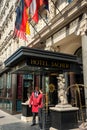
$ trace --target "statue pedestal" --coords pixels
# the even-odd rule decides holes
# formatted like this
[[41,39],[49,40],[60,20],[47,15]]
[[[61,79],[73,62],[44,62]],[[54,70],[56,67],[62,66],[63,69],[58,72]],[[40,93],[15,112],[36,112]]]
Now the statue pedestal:
[[71,129],[79,127],[78,126],[78,121],[77,116],[78,108],[77,107],[73,107],[70,105],[57,105],[56,107],[52,107],[50,108],[51,120],[51,129],[49,130],[52,130],[52,128],[56,130],[67,130],[71,128]]
[[32,114],[31,107],[29,107],[29,105],[25,103],[22,103],[22,113],[21,120],[25,122],[29,122],[27,121],[31,122],[32,120]]

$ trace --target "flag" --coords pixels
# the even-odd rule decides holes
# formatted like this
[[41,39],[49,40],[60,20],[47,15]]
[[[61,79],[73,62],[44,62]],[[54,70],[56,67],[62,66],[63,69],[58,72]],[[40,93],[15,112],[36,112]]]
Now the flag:
[[39,17],[39,11],[42,6],[43,9],[43,7],[47,9],[48,7],[48,0],[25,0],[26,6],[29,7],[29,12],[30,10],[29,14],[30,12],[30,18],[33,19],[34,22],[37,23],[38,23]]
[[16,10],[16,15],[17,13],[15,24],[15,28],[19,30],[20,28],[21,23],[22,19],[22,14],[24,7],[24,1],[22,0],[20,0],[18,6]]
[[[31,19],[33,19],[35,23],[38,23],[38,13],[37,4],[37,0],[25,0],[26,6],[29,7],[29,11]],[[39,1],[40,0],[38,0],[38,1]]]
[[25,6],[25,1],[24,0],[20,0],[19,3],[19,4],[16,10],[17,16],[16,17],[15,26],[14,35],[20,38],[25,40],[26,41],[27,41],[26,34],[30,34],[30,30],[28,20],[29,15],[28,14],[28,9],[26,5]]
[[[36,22],[34,23],[38,23],[39,17],[39,12],[38,12],[40,8],[41,7],[45,4],[46,5],[48,1],[49,0],[45,1],[45,2],[44,4],[44,0],[30,0],[29,4],[27,5],[30,5],[30,10],[31,18]],[[26,0],[26,1],[27,1],[28,0]]]
[[42,8],[45,9],[43,8],[48,9],[48,0],[37,0],[37,5],[38,9]]
[[24,6],[24,9],[22,15],[22,19],[20,29],[21,30],[26,33],[26,26],[28,23],[28,19],[29,15],[28,17],[28,11],[26,6]]
[[32,0],[25,0],[25,3],[27,7],[30,7],[30,5],[32,2]]
[[26,34],[28,34],[29,36],[30,32],[30,27],[28,22],[27,20],[26,27]]
[[38,14],[37,1],[38,0],[32,0],[30,4],[29,10],[30,8],[30,13],[31,19],[33,19],[35,23],[38,23],[39,18]]
[[[30,16],[29,15],[29,5],[27,5],[29,0],[24,0],[25,2],[25,8],[26,6],[25,12],[26,10],[24,19],[25,21],[25,26],[26,32],[25,30],[26,34],[30,34],[30,28],[29,21],[28,21]],[[30,1],[31,1],[32,0],[30,0]]]
[[14,32],[14,37],[19,37],[19,38],[24,40],[28,42],[27,37],[26,39],[26,35],[23,31],[17,30],[15,27]]
[[44,0],[37,0],[37,9],[39,10],[44,4]]

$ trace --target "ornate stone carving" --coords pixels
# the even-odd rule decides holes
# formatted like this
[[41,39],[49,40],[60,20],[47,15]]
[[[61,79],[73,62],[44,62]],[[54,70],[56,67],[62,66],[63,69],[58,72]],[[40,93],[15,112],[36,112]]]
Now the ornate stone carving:
[[58,82],[58,105],[57,103],[56,107],[63,108],[68,108],[72,107],[69,103],[68,105],[67,94],[67,93],[65,89],[65,79],[62,73],[61,76],[60,74],[58,78],[57,76]]
[[83,20],[81,22],[79,26],[79,28],[77,32],[77,35],[85,35],[86,34],[87,36],[87,15],[85,13],[83,16]]
[[68,104],[67,97],[65,89],[65,80],[62,74],[61,76],[57,77],[58,81],[58,92],[59,104],[66,105],[64,104]]

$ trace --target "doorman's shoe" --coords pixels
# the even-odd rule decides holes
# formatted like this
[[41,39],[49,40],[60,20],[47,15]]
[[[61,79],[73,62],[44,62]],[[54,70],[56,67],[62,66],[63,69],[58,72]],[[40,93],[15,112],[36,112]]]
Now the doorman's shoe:
[[30,125],[32,126],[37,125],[35,123],[33,124]]

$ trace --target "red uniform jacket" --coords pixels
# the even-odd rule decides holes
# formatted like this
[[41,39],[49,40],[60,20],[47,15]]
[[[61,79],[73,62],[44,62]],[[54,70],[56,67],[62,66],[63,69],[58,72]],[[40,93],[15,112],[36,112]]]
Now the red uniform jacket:
[[33,91],[30,98],[30,103],[28,103],[32,105],[32,112],[34,112],[38,113],[38,105],[37,101],[38,97],[39,96],[35,97],[35,93]]

